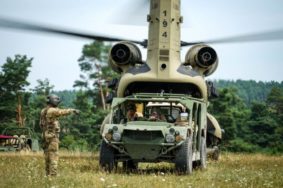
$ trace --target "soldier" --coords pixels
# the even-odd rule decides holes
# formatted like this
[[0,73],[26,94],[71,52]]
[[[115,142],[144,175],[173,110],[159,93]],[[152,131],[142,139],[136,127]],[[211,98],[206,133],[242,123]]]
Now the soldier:
[[136,107],[136,105],[132,103],[129,103],[126,108],[127,110],[127,115],[126,113],[127,121],[135,121],[139,119],[137,118],[142,118],[143,116],[141,113],[137,112]]
[[166,121],[166,117],[162,114],[161,113],[159,108],[157,107],[153,107],[151,111],[151,113],[149,117],[149,120],[152,121]]
[[49,176],[56,176],[57,174],[57,169],[59,157],[58,155],[59,143],[60,124],[59,123],[58,118],[62,116],[68,115],[72,113],[79,114],[80,111],[75,109],[60,109],[56,106],[61,102],[60,98],[56,95],[52,94],[47,97],[47,107],[45,108],[41,111],[40,122],[40,126],[42,130],[43,143],[44,155],[45,159],[46,175]]

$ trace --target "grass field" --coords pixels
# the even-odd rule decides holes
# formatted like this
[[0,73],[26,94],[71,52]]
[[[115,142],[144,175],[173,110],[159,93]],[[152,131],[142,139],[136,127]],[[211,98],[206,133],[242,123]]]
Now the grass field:
[[54,188],[65,187],[122,187],[135,188],[142,187],[146,188],[157,187],[163,188],[168,187],[174,188],[185,187],[189,188],[200,187],[277,187],[283,187],[283,156],[272,156],[260,154],[238,154],[226,153],[222,154],[220,161],[208,161],[208,166],[206,170],[195,169],[192,175],[179,175],[174,172],[174,166],[168,163],[152,164],[143,164],[139,165],[139,171],[132,173],[124,173],[119,166],[116,173],[111,174],[100,171],[98,164],[98,156],[90,153],[60,153],[59,172],[59,176],[50,180],[44,176],[44,162],[42,153],[32,154],[6,153],[0,153],[0,187],[50,187]]

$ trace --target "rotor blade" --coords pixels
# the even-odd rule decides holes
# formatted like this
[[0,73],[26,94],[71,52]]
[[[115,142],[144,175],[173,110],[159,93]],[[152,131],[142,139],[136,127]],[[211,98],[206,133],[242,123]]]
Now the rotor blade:
[[229,37],[211,40],[202,41],[196,42],[181,42],[181,46],[188,46],[196,44],[205,43],[221,44],[222,43],[236,43],[249,42],[266,41],[279,40],[283,40],[283,29],[277,29],[279,30],[275,30],[257,33],[242,35]]
[[189,42],[181,41],[181,45],[180,43],[181,47],[190,46],[198,44],[201,44],[205,42]]
[[127,41],[142,45],[144,47],[146,47],[147,43],[148,42],[142,41],[126,40],[126,39],[111,37],[95,35],[86,33],[80,32],[71,31],[66,29],[61,29],[47,26],[30,23],[27,22],[17,21],[9,19],[0,18],[0,27],[12,29],[21,30],[33,31],[47,33],[55,34],[59,34],[67,36],[84,38],[87,39],[91,39],[99,41],[105,41],[112,42],[123,41]]
[[[117,7],[117,9],[111,13],[110,14],[111,22],[115,23],[113,24],[128,25],[143,26],[148,24],[147,21],[146,15],[149,14],[149,10],[150,2],[149,0],[139,0],[135,1],[131,0],[132,1],[128,0],[129,1],[124,1],[124,3],[121,3],[119,7]],[[126,8],[125,10],[125,7],[129,7],[131,8]]]

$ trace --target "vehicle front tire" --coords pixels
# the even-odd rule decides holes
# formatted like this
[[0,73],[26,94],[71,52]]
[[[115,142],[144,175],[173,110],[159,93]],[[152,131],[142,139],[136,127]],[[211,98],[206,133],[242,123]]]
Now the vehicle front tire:
[[100,149],[99,162],[100,167],[106,171],[110,172],[114,170],[115,164],[114,149],[103,140],[102,141]]
[[181,146],[179,150],[176,154],[175,161],[175,167],[178,172],[187,174],[191,174],[193,169],[192,166],[193,166],[192,159],[193,155],[192,154],[192,136],[188,137],[187,138],[183,144]]

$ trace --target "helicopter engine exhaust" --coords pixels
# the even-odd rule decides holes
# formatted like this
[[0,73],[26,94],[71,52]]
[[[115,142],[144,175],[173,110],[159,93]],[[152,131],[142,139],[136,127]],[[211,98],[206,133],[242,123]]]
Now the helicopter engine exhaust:
[[109,56],[109,64],[115,72],[121,73],[126,71],[129,67],[130,65],[134,65],[137,63],[142,63],[142,57],[141,52],[138,47],[134,44],[130,42],[120,42],[116,44],[111,48]]
[[189,50],[186,55],[185,61],[184,65],[191,65],[193,69],[194,69],[201,73],[202,75],[207,76],[211,75],[216,69],[218,65],[218,57],[216,52],[214,49],[207,45],[199,44],[201,45],[195,45],[191,48]]

